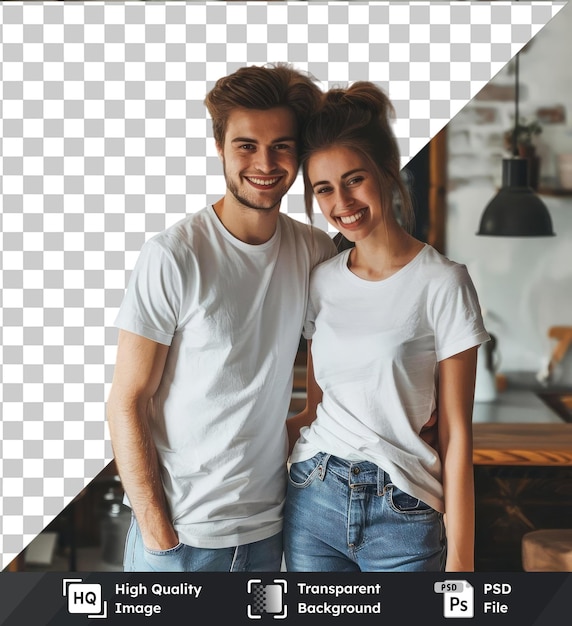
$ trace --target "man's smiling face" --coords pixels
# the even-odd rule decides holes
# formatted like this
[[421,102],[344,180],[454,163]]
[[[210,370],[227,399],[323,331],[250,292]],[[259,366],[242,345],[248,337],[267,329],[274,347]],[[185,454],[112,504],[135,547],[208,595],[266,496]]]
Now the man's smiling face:
[[244,207],[256,210],[270,210],[280,206],[280,201],[295,181],[298,169],[297,148],[297,130],[295,116],[289,108],[277,107],[268,110],[236,109],[229,115],[223,146],[216,146],[222,160],[227,189],[237,202]]

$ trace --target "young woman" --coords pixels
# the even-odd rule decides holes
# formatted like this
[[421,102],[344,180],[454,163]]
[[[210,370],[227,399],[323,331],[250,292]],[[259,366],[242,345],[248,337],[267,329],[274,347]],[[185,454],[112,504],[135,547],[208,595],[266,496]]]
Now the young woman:
[[[326,220],[355,245],[314,269],[304,333],[309,345],[307,407],[288,423],[292,443],[298,440],[291,454],[290,476],[285,516],[285,558],[288,571],[472,571],[474,567],[474,499],[472,453],[472,413],[478,345],[489,339],[483,325],[477,296],[465,266],[453,262],[408,234],[412,206],[401,180],[399,149],[390,125],[391,102],[372,82],[358,82],[346,89],[333,89],[325,94],[322,107],[308,125],[302,162],[309,215],[314,196]],[[438,397],[438,446],[429,446],[421,432],[435,410]],[[393,212],[395,194],[400,195],[401,213],[399,220]]]

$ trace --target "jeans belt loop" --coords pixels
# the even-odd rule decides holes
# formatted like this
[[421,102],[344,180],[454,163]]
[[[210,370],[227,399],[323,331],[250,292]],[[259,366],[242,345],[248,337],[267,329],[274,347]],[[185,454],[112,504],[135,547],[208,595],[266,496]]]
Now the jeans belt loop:
[[389,477],[385,471],[380,467],[378,467],[378,481],[377,490],[378,496],[384,496],[386,490],[389,483]]
[[324,454],[318,465],[318,476],[320,480],[324,481],[326,476],[326,472],[328,463],[331,455],[329,454]]

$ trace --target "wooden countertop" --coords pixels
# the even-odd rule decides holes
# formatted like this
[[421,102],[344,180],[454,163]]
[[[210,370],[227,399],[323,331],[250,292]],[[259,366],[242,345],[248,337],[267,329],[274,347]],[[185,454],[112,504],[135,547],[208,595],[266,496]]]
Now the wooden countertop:
[[535,466],[572,466],[572,423],[529,423],[525,424],[511,423],[474,423],[473,428],[474,437],[473,446],[473,460],[475,465]]
[[566,423],[532,391],[520,390],[509,390],[499,394],[496,401],[488,403],[475,403],[473,414],[474,455],[473,460],[476,465],[538,466],[572,466],[572,423]]

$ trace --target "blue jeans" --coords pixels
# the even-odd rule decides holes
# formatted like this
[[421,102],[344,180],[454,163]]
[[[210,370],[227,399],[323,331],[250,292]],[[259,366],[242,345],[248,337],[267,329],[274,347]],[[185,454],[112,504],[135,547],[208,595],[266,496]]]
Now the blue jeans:
[[426,504],[402,491],[392,484],[388,474],[370,462],[354,463],[322,453],[308,460],[291,464],[285,512],[284,541],[286,571],[320,572],[325,571],[371,572],[382,571],[444,571],[446,544],[443,515]]
[[127,534],[124,555],[124,572],[207,572],[234,572],[261,571],[276,572],[280,571],[282,560],[282,532],[267,539],[247,544],[226,548],[211,549],[199,548],[180,543],[171,549],[160,551],[145,548],[137,521],[132,514],[131,524]]

